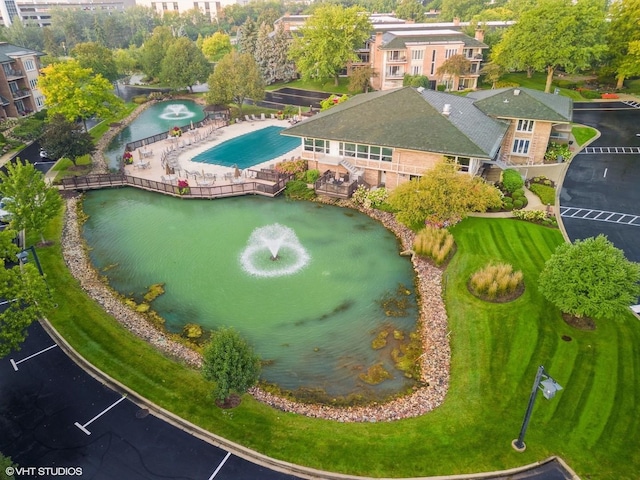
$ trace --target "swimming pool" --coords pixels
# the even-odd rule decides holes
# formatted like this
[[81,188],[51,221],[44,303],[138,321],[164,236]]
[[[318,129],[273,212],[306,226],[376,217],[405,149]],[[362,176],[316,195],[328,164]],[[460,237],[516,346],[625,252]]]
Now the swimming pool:
[[242,169],[254,166],[282,155],[298,147],[301,143],[299,138],[283,136],[279,134],[285,128],[274,126],[271,126],[230,139],[194,157],[191,161],[226,166],[236,166]]

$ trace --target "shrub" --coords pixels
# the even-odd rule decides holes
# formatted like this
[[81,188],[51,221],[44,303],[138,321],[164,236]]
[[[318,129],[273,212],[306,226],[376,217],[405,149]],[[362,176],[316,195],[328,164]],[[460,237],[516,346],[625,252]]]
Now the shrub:
[[523,187],[524,183],[521,174],[517,170],[511,169],[505,169],[502,174],[502,184],[505,190],[510,193],[514,192],[518,189]]
[[546,205],[551,205],[555,204],[555,191],[554,187],[539,183],[530,183],[529,189],[540,198],[541,202]]
[[565,144],[560,144],[556,142],[550,142],[548,146],[544,157],[545,161],[556,161],[560,155],[566,160],[571,157],[571,151],[569,145]]
[[310,169],[312,170],[307,170],[305,177],[307,183],[310,184],[315,183],[318,179],[320,175],[320,174],[319,170],[315,169]]
[[513,199],[510,197],[504,197],[503,200],[503,209],[508,211],[513,209]]
[[378,188],[369,190],[364,185],[359,185],[355,192],[352,194],[352,199],[356,205],[366,208],[374,208],[379,209],[384,205],[389,195],[386,188]]
[[520,84],[516,82],[504,81],[499,81],[497,82],[496,83],[496,88],[505,88],[518,87],[521,85]]
[[523,208],[524,204],[524,201],[520,198],[518,198],[513,200],[513,209],[519,209]]
[[511,193],[511,197],[515,200],[516,198],[520,198],[525,197],[525,193],[523,188],[520,188]]
[[132,102],[139,105],[146,103],[149,100],[143,95],[137,95],[139,96],[135,96],[132,98]]
[[583,98],[588,99],[599,99],[601,98],[601,94],[599,92],[591,90],[585,89],[580,89],[580,94]]
[[553,82],[556,85],[560,88],[571,89],[576,89],[577,85],[574,81],[560,79]]
[[21,120],[19,123],[12,131],[11,135],[21,140],[26,141],[31,141],[35,140],[41,136],[44,128],[44,122],[31,117]]
[[514,293],[522,284],[524,274],[520,271],[513,272],[513,267],[509,264],[504,263],[492,264],[490,263],[472,275],[470,281],[470,288],[474,294],[493,300]]
[[416,234],[414,241],[413,248],[415,253],[422,256],[426,256],[430,258],[439,266],[445,262],[451,253],[454,245],[454,238],[452,234],[445,229],[440,229],[432,227],[425,227]]
[[437,84],[436,90],[440,92],[444,92],[446,89],[446,85],[442,84],[438,85]]
[[296,179],[299,180],[303,179],[303,175],[304,176],[307,169],[307,161],[303,159],[299,159],[295,160],[288,160],[278,163],[275,168],[280,173],[294,174]]
[[287,183],[284,192],[286,197],[294,199],[302,199],[309,200],[315,198],[316,194],[314,190],[307,187],[307,182],[303,180],[292,180]]

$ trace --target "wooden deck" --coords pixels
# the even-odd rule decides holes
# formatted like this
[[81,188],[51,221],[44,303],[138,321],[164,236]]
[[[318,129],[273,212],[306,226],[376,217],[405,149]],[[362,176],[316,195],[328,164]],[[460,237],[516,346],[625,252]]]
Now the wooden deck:
[[274,179],[256,177],[242,182],[219,185],[205,186],[191,186],[186,189],[180,189],[175,185],[128,175],[114,173],[110,174],[91,175],[80,177],[72,177],[64,178],[59,186],[61,190],[69,190],[82,191],[127,186],[183,198],[200,198],[211,199],[247,195],[259,195],[274,197],[281,193],[284,189],[291,176],[275,175],[263,175]]

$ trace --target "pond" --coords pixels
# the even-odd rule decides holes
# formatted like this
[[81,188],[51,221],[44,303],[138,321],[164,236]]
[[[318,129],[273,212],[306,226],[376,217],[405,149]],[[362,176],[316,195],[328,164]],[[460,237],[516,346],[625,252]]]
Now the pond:
[[[167,330],[180,333],[186,324],[196,323],[208,330],[230,325],[251,343],[264,362],[262,379],[293,392],[317,392],[330,397],[358,396],[381,399],[412,386],[413,382],[395,367],[394,358],[416,328],[417,314],[413,272],[409,259],[399,256],[397,238],[377,222],[355,211],[321,204],[255,197],[232,198],[221,200],[183,200],[132,189],[113,189],[86,193],[84,208],[89,217],[83,228],[92,262],[117,291],[140,302],[151,285],[164,283],[165,293],[152,302],[152,306],[166,321]],[[393,377],[376,384],[365,374],[380,366]],[[389,316],[389,300],[394,306],[397,295],[403,307]]]

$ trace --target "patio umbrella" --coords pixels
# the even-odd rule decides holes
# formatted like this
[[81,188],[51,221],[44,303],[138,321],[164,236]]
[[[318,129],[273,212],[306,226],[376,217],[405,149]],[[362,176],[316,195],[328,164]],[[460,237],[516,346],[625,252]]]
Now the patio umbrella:
[[299,121],[302,120],[302,110],[300,105],[299,108],[298,119]]
[[234,176],[236,179],[241,177],[241,173],[237,165],[235,165]]

